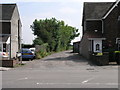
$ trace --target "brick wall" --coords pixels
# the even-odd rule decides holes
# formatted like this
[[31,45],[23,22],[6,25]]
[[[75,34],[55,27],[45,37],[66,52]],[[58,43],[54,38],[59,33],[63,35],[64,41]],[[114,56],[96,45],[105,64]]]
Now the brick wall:
[[13,67],[20,62],[17,60],[0,60],[0,62],[3,64],[0,66],[5,67]]
[[85,58],[89,59],[89,52],[90,46],[90,42],[85,34],[82,38],[79,48],[79,50],[80,54],[84,56]]

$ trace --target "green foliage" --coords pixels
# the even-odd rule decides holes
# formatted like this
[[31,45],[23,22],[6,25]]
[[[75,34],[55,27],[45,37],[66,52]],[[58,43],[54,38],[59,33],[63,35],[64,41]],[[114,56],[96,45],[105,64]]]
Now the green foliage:
[[43,41],[39,38],[35,38],[35,40],[33,40],[33,44],[36,45],[42,45],[43,43]]
[[40,59],[48,55],[49,55],[48,44],[49,43],[45,43],[39,46],[42,47],[40,49],[36,54],[36,58],[39,59]]
[[[41,45],[45,43],[48,43],[47,51],[51,51],[49,52],[56,51],[54,52],[64,50],[68,49],[71,41],[72,40],[76,37],[79,36],[78,29],[75,29],[77,28],[71,26],[65,25],[64,21],[60,21],[55,19],[56,18],[50,18],[52,19],[38,20],[36,19],[31,26],[32,32],[33,30],[34,35],[37,35],[37,38],[33,41],[34,45]],[[42,53],[41,51],[40,53]]]
[[36,58],[39,59],[40,59],[48,55],[49,53],[45,51],[41,50],[40,51],[36,53]]

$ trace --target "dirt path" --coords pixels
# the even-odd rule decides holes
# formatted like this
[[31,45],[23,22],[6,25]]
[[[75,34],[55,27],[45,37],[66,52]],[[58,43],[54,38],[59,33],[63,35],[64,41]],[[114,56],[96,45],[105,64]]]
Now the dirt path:
[[88,65],[86,66],[93,65],[89,63],[88,60],[84,59],[83,57],[76,53],[72,53],[72,52],[70,49],[69,51],[65,51],[53,54],[42,59],[31,61],[27,61],[27,64],[24,66],[22,67],[27,68],[36,68],[45,69],[50,68],[48,69],[53,68],[51,69],[56,68],[67,68],[70,67],[68,68],[72,67],[73,68],[83,66],[84,66]]

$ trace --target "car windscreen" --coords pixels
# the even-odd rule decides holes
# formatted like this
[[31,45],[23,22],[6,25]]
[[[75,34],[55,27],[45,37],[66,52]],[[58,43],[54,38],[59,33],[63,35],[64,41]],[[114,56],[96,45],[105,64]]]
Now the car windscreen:
[[22,52],[32,52],[29,50],[22,50]]

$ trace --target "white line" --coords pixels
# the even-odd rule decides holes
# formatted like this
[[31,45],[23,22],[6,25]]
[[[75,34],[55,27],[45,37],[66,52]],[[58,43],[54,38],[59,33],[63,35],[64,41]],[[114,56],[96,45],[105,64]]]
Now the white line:
[[88,82],[90,80],[87,80],[82,82],[83,84]]
[[[82,85],[82,83],[35,83],[38,85],[73,85],[74,84],[75,85],[80,84],[78,85]],[[118,83],[85,83],[85,84],[98,85],[118,85]]]
[[83,81],[82,84],[86,83],[91,80],[95,78],[90,78],[90,79]]
[[[38,85],[82,85],[82,83],[35,83]],[[105,85],[109,86],[114,85],[118,85],[118,83],[85,83],[87,86],[87,84],[90,85]]]
[[27,80],[29,78],[27,77],[18,79],[19,80]]
[[35,84],[44,85],[61,85],[59,84],[64,85],[69,85],[78,84],[82,84],[80,83],[37,83]]
[[114,85],[118,85],[118,83],[85,83],[88,84],[100,85],[111,85],[109,86]]

